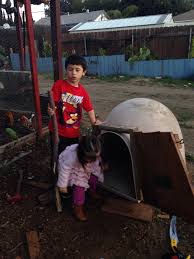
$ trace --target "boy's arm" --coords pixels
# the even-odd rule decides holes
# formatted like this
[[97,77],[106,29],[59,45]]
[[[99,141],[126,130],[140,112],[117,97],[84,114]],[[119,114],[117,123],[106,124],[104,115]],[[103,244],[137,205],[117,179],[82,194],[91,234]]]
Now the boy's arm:
[[90,121],[92,125],[97,125],[101,123],[101,121],[97,119],[95,114],[94,110],[92,110],[88,112],[88,114]]

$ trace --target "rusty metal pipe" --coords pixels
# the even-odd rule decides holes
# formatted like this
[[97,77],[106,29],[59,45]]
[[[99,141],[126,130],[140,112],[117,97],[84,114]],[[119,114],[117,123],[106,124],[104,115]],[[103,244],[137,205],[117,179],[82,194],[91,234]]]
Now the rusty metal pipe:
[[39,85],[38,78],[38,72],[36,59],[36,55],[34,41],[34,34],[32,18],[31,5],[31,4],[30,0],[24,0],[25,9],[26,17],[27,32],[28,36],[29,52],[30,56],[31,72],[32,76],[33,90],[35,107],[37,126],[37,133],[40,138],[42,135],[42,117],[40,103]]

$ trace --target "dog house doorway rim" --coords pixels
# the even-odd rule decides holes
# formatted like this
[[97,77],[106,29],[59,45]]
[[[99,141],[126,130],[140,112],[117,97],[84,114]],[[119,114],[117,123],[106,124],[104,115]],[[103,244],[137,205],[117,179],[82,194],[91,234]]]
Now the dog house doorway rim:
[[[135,198],[134,198],[130,196],[126,195],[114,190],[114,194],[115,193],[122,197],[135,202],[140,202],[141,200],[139,193],[139,188],[137,178],[137,172],[133,155],[131,151],[130,139],[130,134],[122,133],[118,133],[111,130],[102,130],[100,134],[102,136],[105,134],[109,133],[115,135],[121,139],[125,144],[128,150],[130,157],[132,172],[133,181],[135,196]],[[102,185],[105,189],[109,190],[112,189],[106,186],[106,188],[102,183]]]

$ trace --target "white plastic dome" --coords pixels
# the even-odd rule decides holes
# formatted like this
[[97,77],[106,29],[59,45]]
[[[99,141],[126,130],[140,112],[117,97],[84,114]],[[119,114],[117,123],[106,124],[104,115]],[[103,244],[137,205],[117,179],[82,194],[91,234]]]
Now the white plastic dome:
[[[108,115],[104,124],[114,127],[135,128],[139,131],[146,133],[151,132],[158,132],[156,131],[165,132],[171,132],[174,134],[178,134],[180,140],[184,139],[183,138],[182,133],[178,121],[174,115],[166,106],[159,102],[151,99],[145,98],[133,98],[135,99],[130,99],[121,103],[114,108]],[[183,144],[180,151],[184,160],[185,160],[185,149]]]

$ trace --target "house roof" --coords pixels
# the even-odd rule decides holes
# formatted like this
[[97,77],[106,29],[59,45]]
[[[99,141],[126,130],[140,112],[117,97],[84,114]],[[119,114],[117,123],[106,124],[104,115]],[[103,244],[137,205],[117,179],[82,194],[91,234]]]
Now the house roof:
[[194,21],[194,9],[193,9],[189,11],[178,15],[173,17],[174,22],[183,22],[190,21]]
[[[82,23],[90,21],[95,21],[100,15],[104,15],[108,20],[108,16],[104,10],[97,10],[99,11],[94,11],[88,12],[88,11],[80,13],[69,14],[61,15],[61,25],[74,25],[80,23]],[[50,17],[45,17],[47,18],[42,18],[35,23],[35,25],[42,26],[50,26]]]
[[91,22],[81,23],[75,26],[69,30],[69,32],[76,33],[96,31],[120,30],[129,28],[138,27],[143,27],[152,25],[156,25],[168,23],[172,23],[173,22],[172,18],[172,14],[160,14],[162,15],[158,15],[142,16],[129,18],[119,19],[101,21]]

